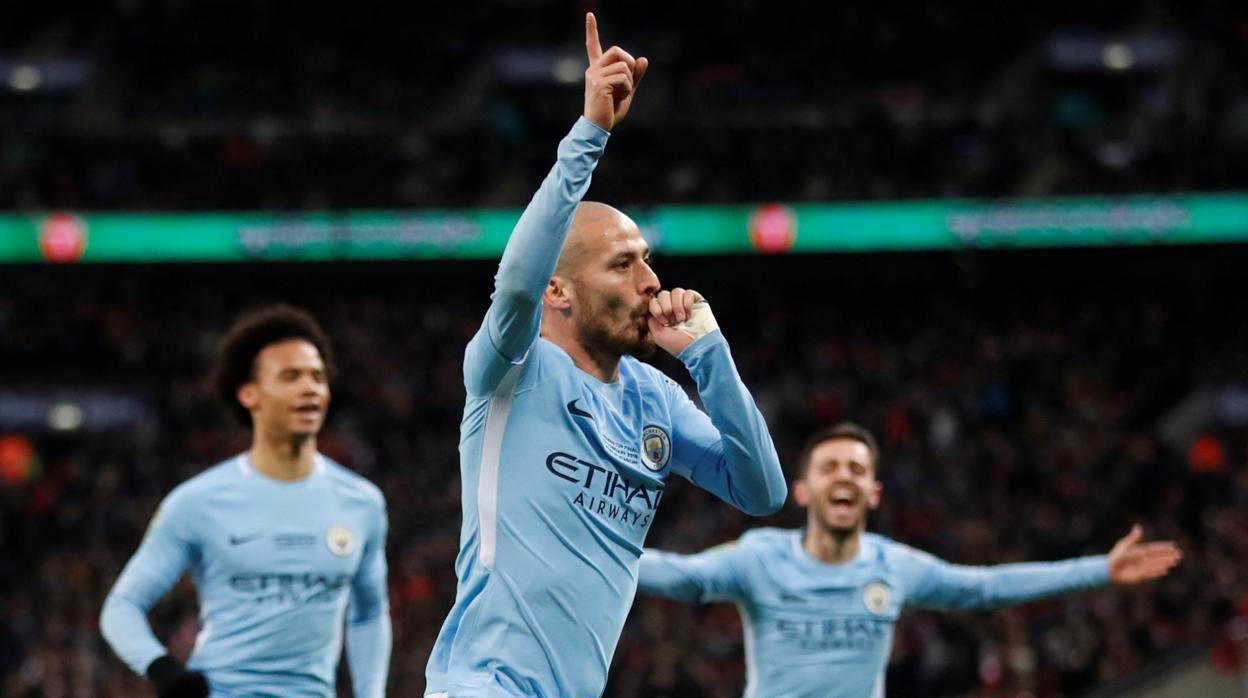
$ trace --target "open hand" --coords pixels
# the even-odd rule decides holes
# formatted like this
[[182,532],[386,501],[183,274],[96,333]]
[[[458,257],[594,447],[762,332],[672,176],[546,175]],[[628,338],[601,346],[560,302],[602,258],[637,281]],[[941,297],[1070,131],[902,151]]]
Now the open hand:
[[1154,579],[1164,575],[1180,561],[1182,554],[1177,545],[1170,541],[1141,543],[1142,531],[1140,525],[1136,524],[1129,533],[1117,542],[1107,556],[1111,582],[1115,584],[1132,584]]

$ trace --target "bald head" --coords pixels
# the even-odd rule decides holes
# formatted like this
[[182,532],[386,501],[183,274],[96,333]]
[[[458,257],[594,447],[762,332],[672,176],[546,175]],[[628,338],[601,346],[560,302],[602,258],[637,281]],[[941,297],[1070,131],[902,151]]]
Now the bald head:
[[601,203],[581,202],[576,211],[554,272],[543,295],[541,336],[564,348],[582,369],[593,372],[605,381],[615,380],[621,355],[631,355],[643,358],[653,353],[656,346],[648,328],[649,304],[662,287],[650,264],[649,247],[636,224],[620,211]]
[[613,207],[599,202],[584,201],[579,204],[556,266],[555,274],[567,278],[573,278],[582,267],[589,253],[606,247],[614,238],[632,233],[639,234],[638,227],[629,217]]

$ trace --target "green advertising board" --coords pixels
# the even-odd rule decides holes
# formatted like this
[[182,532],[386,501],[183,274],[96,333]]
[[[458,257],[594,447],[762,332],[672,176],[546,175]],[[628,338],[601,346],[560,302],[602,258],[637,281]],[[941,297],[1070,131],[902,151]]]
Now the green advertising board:
[[[664,206],[628,211],[657,250],[672,255],[752,254],[935,250],[975,247],[1046,247],[1222,243],[1248,241],[1248,193],[1225,194],[979,201],[940,200],[879,203],[769,204],[734,206]],[[0,263],[74,262],[190,262],[445,259],[497,259],[520,213],[519,209],[360,211],[337,213],[175,213],[167,214],[54,212],[24,215],[0,215]]]

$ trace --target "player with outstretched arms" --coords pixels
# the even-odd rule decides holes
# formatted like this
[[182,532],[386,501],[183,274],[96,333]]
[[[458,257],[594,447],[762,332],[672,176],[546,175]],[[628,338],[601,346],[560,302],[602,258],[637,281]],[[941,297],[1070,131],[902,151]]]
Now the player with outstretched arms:
[[1180,550],[1171,542],[1142,543],[1138,525],[1106,554],[1056,562],[1019,563],[985,567],[955,565],[865,530],[867,513],[879,504],[882,489],[876,477],[879,450],[871,433],[848,422],[818,432],[808,442],[799,460],[801,471],[793,490],[795,502],[807,509],[807,527],[797,530],[759,529],[748,532],[736,542],[690,556],[646,550],[641,560],[641,592],[686,601],[731,601],[739,605],[746,637],[747,697],[788,698],[878,698],[884,696],[884,675],[897,619],[904,606],[946,609],[991,608],[1112,584],[1133,584],[1162,576],[1180,560]]
[[[664,291],[649,264],[649,249],[633,220],[607,205],[581,201],[611,131],[626,114],[649,62],[617,47],[601,50],[594,16],[586,16],[587,57],[585,113],[559,145],[557,161],[521,217],[502,256],[485,321],[465,351],[464,378],[467,394],[460,441],[463,516],[456,599],[438,638],[427,669],[427,695],[455,698],[509,696],[588,697],[602,694],[611,659],[634,595],[643,543],[671,474],[682,476],[750,514],[763,515],[779,509],[787,495],[784,479],[766,424],[737,373],[726,342],[701,294],[678,288]],[[679,359],[692,375],[707,412],[700,411],[678,385],[641,360],[658,346]]]
[[[356,698],[379,698],[384,695],[392,640],[387,595],[385,549],[387,526],[384,497],[373,484],[317,452],[315,443],[329,404],[333,366],[329,343],[316,321],[304,311],[278,304],[241,317],[223,339],[215,379],[219,395],[252,430],[251,448],[179,485],[163,500],[138,550],[125,567],[104,603],[99,623],[106,641],[135,672],[147,677],[161,698],[241,698],[245,696],[335,696],[335,675],[344,640]],[[149,627],[145,614],[190,569],[199,598],[201,629],[186,666],[170,656]]]

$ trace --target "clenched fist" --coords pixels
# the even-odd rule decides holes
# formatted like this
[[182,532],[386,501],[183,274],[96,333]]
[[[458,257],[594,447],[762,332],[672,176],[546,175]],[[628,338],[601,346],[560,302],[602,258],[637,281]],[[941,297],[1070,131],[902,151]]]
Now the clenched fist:
[[651,334],[657,345],[676,357],[693,342],[718,328],[717,324],[708,304],[697,291],[675,288],[670,291],[661,291],[650,302],[650,314],[647,320]]

